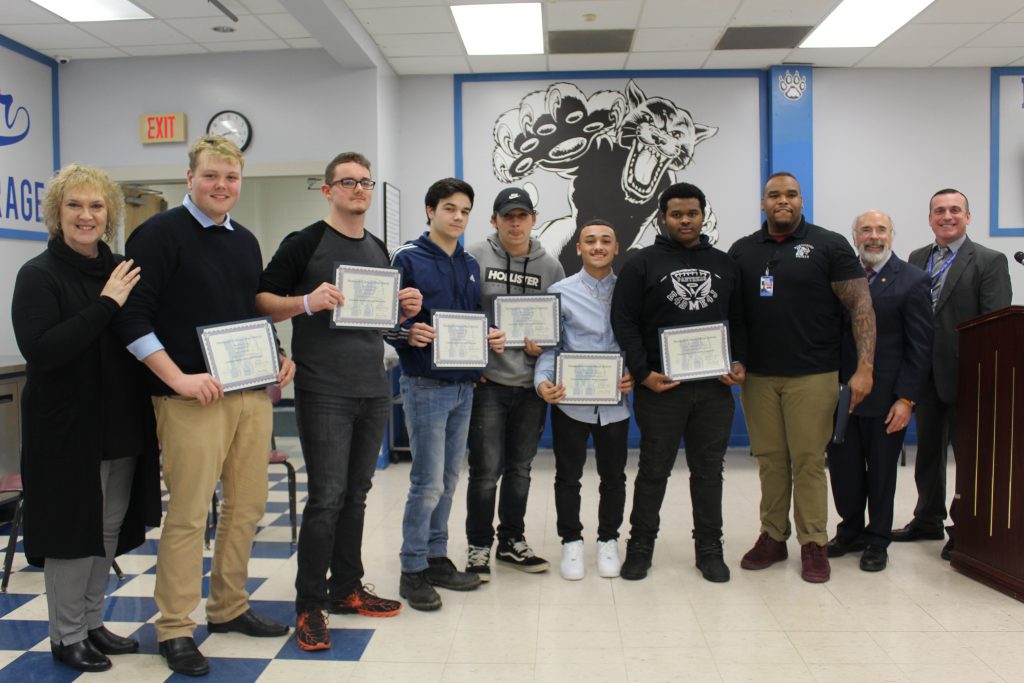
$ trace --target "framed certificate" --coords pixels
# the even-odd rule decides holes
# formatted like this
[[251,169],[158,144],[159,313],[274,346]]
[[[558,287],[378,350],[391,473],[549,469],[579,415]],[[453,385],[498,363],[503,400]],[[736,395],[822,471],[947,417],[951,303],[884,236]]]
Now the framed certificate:
[[395,268],[372,267],[339,262],[335,264],[335,284],[344,296],[344,305],[336,306],[332,314],[331,328],[365,328],[386,329],[395,327],[398,323],[399,311],[398,293],[400,286],[400,271]]
[[615,405],[622,401],[618,383],[625,372],[622,353],[580,352],[561,352],[556,356],[555,369],[555,383],[565,386],[566,395],[558,404],[571,405]]
[[269,317],[265,317],[217,325],[198,327],[197,332],[208,372],[222,384],[224,392],[229,392],[266,386],[277,382],[280,369],[278,352],[273,325]]
[[556,294],[540,294],[536,295],[498,295],[493,298],[493,312],[494,326],[506,332],[506,348],[525,348],[524,338],[528,337],[540,346],[556,346],[560,340],[560,296]]
[[436,310],[431,317],[436,336],[433,342],[432,367],[439,369],[460,369],[482,368],[486,366],[488,361],[488,346],[487,337],[489,325],[486,315],[482,313],[473,313],[464,311]]
[[729,372],[731,368],[731,360],[727,322],[662,328],[659,332],[663,373],[672,379],[684,381],[718,377]]

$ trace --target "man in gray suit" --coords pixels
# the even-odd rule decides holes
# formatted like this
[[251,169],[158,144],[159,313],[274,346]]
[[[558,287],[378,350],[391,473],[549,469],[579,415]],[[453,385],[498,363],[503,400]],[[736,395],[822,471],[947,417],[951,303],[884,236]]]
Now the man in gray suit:
[[[931,373],[925,390],[917,407],[917,426],[918,444],[915,471],[918,498],[913,520],[901,529],[893,530],[892,541],[903,542],[923,539],[942,540],[945,517],[947,447],[952,441],[956,458],[955,437],[959,362],[957,325],[966,320],[1008,306],[1012,295],[1007,259],[1004,255],[973,242],[966,235],[970,219],[969,203],[965,195],[957,190],[948,188],[937,191],[930,200],[929,224],[935,236],[935,242],[912,252],[908,262],[925,270],[931,278],[931,295],[934,318],[934,338]],[[955,541],[954,526],[949,526],[949,539],[941,553],[943,559],[949,560]],[[950,509],[950,517],[955,521],[954,504]]]

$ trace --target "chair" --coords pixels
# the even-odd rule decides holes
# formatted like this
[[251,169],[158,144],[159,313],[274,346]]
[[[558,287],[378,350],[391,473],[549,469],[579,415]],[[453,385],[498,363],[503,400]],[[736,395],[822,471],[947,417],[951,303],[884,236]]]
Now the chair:
[[[3,565],[3,576],[0,582],[0,593],[6,593],[8,586],[22,520],[23,504],[23,489],[21,475],[9,473],[0,477],[0,495],[10,493],[16,494],[15,500],[15,511],[11,521],[9,538]],[[115,560],[111,566],[119,581],[123,581],[125,577],[123,572]],[[2,504],[9,504],[9,500]]]
[[[276,439],[272,431],[270,449],[268,459],[268,465],[279,464],[285,467],[287,476],[289,499],[289,513],[291,528],[291,542],[294,546],[297,542],[297,508],[296,475],[295,468],[289,461],[289,453],[276,449]],[[209,515],[205,537],[205,544],[208,550],[217,525],[219,500],[215,490],[212,498],[211,511]],[[275,384],[267,387],[266,391],[273,405],[277,405],[281,399],[281,389],[279,385]]]

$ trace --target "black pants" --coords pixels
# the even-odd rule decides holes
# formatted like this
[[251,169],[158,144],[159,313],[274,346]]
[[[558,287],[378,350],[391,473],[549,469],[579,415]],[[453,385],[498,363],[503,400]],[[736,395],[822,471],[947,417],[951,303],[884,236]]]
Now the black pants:
[[666,488],[680,445],[680,439],[684,439],[687,464],[690,471],[690,491],[694,524],[693,537],[699,540],[719,540],[722,534],[722,498],[724,455],[727,448],[735,406],[730,388],[716,379],[689,382],[669,391],[659,394],[641,386],[635,390],[634,408],[641,435],[641,446],[638,473],[635,480],[633,508],[630,519],[632,539],[648,542],[654,542],[660,527],[660,511]]
[[[829,444],[828,450],[829,473],[835,505],[841,519],[837,529],[837,537],[844,543],[851,543],[861,538],[868,544],[886,547],[890,544],[899,457],[906,430],[886,435],[885,416],[867,417],[851,415],[844,445]],[[865,505],[868,511],[868,521],[865,525]]]
[[[918,493],[918,499],[914,512],[913,525],[928,531],[942,531],[947,512],[946,505],[946,479],[948,446],[952,443],[956,458],[955,435],[957,416],[957,405],[944,403],[937,394],[933,380],[930,380],[916,409],[916,417],[918,444],[915,465],[915,481]],[[952,505],[949,514],[953,517]]]
[[599,477],[598,541],[617,540],[623,518],[626,493],[626,479],[625,472],[629,419],[603,425],[580,422],[568,416],[556,407],[551,410],[552,435],[556,467],[554,486],[558,533],[564,543],[581,540],[583,527],[580,518],[580,482],[587,454],[588,437],[593,436],[595,455]]

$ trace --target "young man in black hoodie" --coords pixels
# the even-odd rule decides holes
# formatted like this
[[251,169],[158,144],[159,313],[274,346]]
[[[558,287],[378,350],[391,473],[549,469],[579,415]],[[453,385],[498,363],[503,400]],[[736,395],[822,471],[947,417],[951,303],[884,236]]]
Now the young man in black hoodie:
[[[739,272],[734,262],[701,234],[706,204],[705,194],[693,184],[677,183],[666,189],[659,199],[659,218],[663,229],[654,244],[635,253],[623,267],[616,284],[611,309],[612,327],[637,386],[634,396],[634,411],[641,434],[641,447],[630,520],[631,533],[620,575],[625,579],[643,579],[651,565],[655,540],[660,526],[660,509],[682,437],[685,441],[693,511],[696,564],[705,579],[715,582],[728,582],[730,574],[722,553],[722,490],[724,459],[735,409],[730,387],[742,383],[745,377],[746,337],[739,297]],[[660,328],[721,322],[728,323],[732,365],[729,373],[717,378],[679,382],[661,373]]]

